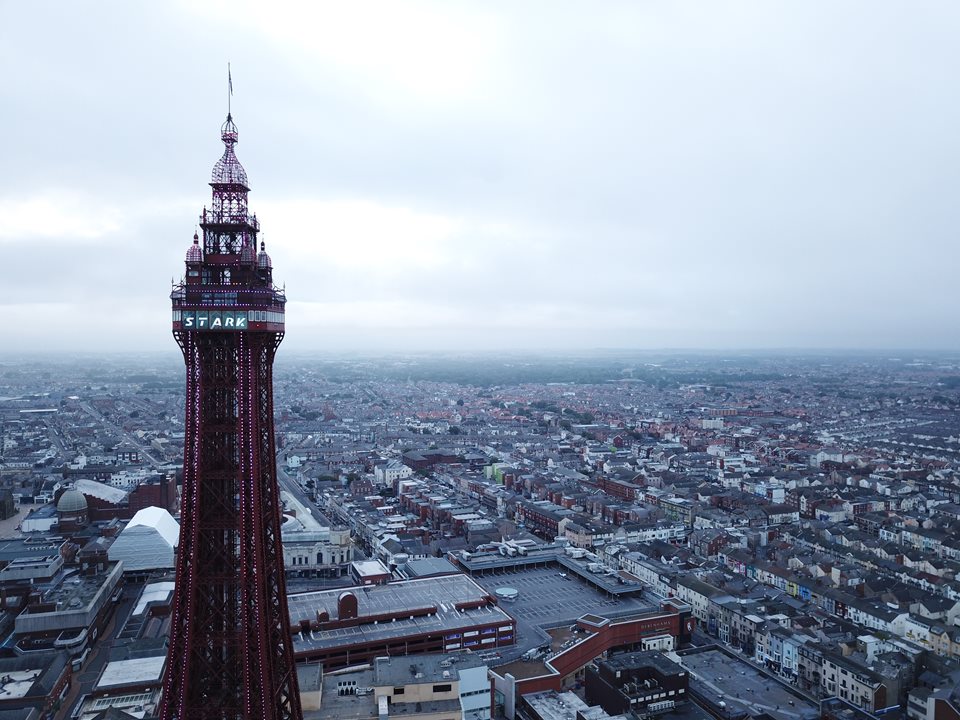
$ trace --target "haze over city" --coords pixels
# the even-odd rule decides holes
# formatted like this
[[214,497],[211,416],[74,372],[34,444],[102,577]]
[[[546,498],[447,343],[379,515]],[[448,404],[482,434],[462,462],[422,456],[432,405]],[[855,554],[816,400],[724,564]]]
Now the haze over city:
[[219,130],[227,111],[227,61],[232,67],[239,157],[250,177],[251,201],[288,302],[286,351],[644,348],[959,348],[954,315],[960,296],[956,281],[959,105],[952,90],[960,9],[955,4],[585,3],[151,3],[100,2],[92,4],[5,3],[0,11],[0,54],[5,72],[4,170],[0,183],[0,242],[7,271],[0,289],[6,351],[178,350],[170,337],[170,278],[179,279],[200,211],[209,201],[210,169],[221,154]]
[[0,61],[6,66],[0,199],[0,313],[0,720],[960,720],[960,336],[956,331],[958,114],[952,91],[960,13],[957,4],[581,1],[505,0],[54,2],[0,4]]

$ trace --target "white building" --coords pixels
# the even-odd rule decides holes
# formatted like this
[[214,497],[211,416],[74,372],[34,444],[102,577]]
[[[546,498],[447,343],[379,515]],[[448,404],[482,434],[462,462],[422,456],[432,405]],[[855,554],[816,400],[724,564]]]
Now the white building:
[[138,511],[109,548],[108,553],[110,561],[122,561],[124,572],[140,572],[159,569],[173,569],[175,565],[175,552],[179,539],[179,525],[166,510],[156,507],[148,507]]
[[396,460],[389,460],[375,466],[374,471],[375,481],[378,485],[391,486],[397,481],[411,476],[414,472],[411,468]]

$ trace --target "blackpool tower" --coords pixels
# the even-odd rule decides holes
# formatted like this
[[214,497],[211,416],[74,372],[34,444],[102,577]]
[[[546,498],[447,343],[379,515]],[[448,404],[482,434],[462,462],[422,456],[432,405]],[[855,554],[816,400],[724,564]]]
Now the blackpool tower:
[[212,171],[212,204],[201,215],[202,241],[196,234],[186,254],[186,274],[172,292],[173,333],[183,353],[186,369],[186,405],[181,525],[170,641],[160,716],[162,720],[298,719],[302,716],[289,626],[281,543],[281,518],[275,455],[272,380],[272,360],[284,334],[285,294],[273,285],[271,261],[262,243],[257,251],[258,220],[247,209],[248,180],[233,150],[239,137],[230,113],[220,132],[226,150]]

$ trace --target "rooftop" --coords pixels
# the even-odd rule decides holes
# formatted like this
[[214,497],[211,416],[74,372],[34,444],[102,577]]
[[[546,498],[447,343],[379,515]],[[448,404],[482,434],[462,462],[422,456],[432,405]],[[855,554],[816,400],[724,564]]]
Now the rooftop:
[[387,657],[377,658],[374,664],[373,680],[375,685],[380,686],[392,685],[399,686],[412,682],[425,683],[444,680],[451,681],[458,681],[458,671],[482,666],[486,663],[475,653],[458,653],[449,655],[443,654],[431,654],[393,658]]
[[97,691],[128,686],[151,685],[158,685],[161,681],[166,659],[164,654],[159,656],[129,659],[110,662],[105,666],[96,687]]
[[[58,610],[78,610],[87,606],[94,598],[103,585],[107,576],[106,572],[90,576],[76,574],[63,578],[59,584],[44,593],[43,598],[44,603],[55,603]],[[23,613],[28,615],[32,612],[50,612],[48,611],[36,611],[28,607]]]
[[59,554],[61,546],[65,543],[62,539],[57,539],[41,537],[31,538],[0,538],[0,564],[30,557],[44,557]]
[[5,672],[0,678],[0,701],[23,698],[31,693],[31,689],[42,674],[45,668],[40,667],[41,663],[37,661],[37,667],[23,670],[16,670]]
[[84,495],[89,496],[117,505],[123,504],[127,499],[128,495],[127,491],[99,482],[84,478],[76,480],[75,489]]
[[[319,613],[326,611],[331,619],[338,618],[338,599],[343,592],[352,592],[358,600],[358,617],[384,616],[393,617],[391,621],[361,623],[357,625],[303,633],[294,632],[294,641],[299,650],[339,646],[348,643],[369,642],[388,639],[404,634],[438,632],[479,624],[512,623],[512,618],[494,604],[472,609],[458,610],[457,604],[487,601],[489,594],[468,577],[460,574],[438,577],[424,578],[373,586],[343,588],[288,595],[288,603],[292,628],[296,629],[302,620],[316,622]],[[404,616],[404,612],[434,608],[436,612],[428,615]]]
[[578,711],[586,711],[589,707],[582,699],[572,692],[559,693],[549,691],[524,695],[523,699],[542,720],[575,720]]
[[324,673],[322,679],[322,709],[323,717],[335,718],[339,720],[358,720],[362,718],[377,718],[378,708],[376,697],[373,693],[355,694],[338,692],[338,685],[347,682],[355,683],[354,687],[372,687],[372,670],[366,669],[349,672]]
[[686,673],[682,667],[658,651],[646,651],[640,652],[619,653],[609,656],[605,663],[613,669],[618,670],[627,670],[640,667],[653,667],[663,675],[673,675]]
[[811,720],[819,716],[819,707],[790,692],[776,681],[764,675],[751,665],[716,648],[703,651],[686,652],[678,658],[681,665],[690,672],[692,686],[711,701],[725,702],[728,709],[753,713],[759,710],[766,713],[776,720],[797,720],[801,718]]

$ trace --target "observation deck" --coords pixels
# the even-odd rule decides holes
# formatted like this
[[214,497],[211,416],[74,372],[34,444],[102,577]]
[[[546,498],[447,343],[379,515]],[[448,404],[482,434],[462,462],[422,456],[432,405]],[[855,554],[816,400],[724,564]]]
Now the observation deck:
[[283,333],[285,325],[285,296],[282,290],[274,288],[260,290],[239,288],[205,288],[195,291],[184,282],[175,286],[171,294],[172,306],[172,324],[174,332],[193,331],[231,332],[244,331],[261,331]]
[[259,222],[255,213],[249,213],[243,208],[238,209],[232,208],[219,209],[215,208],[209,208],[204,207],[201,217],[201,225],[235,225],[248,227],[255,232],[259,232],[260,228]]

